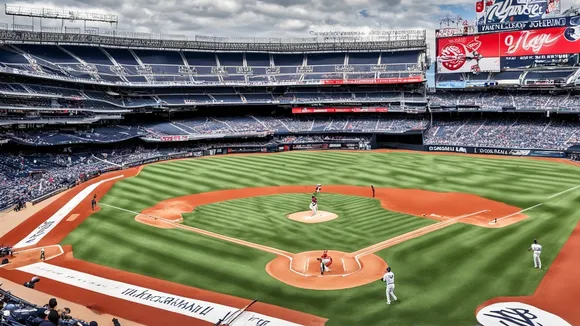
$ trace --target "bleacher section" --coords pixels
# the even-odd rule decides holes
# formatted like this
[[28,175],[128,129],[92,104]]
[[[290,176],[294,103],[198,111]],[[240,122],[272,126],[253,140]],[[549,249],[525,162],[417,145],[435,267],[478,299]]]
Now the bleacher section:
[[295,54],[245,53],[224,53],[108,48],[65,45],[61,46],[30,44],[5,45],[0,48],[0,64],[8,68],[23,70],[31,74],[53,75],[64,78],[79,78],[94,82],[101,82],[117,84],[138,83],[148,84],[174,82],[183,82],[209,84],[221,84],[229,82],[236,84],[273,84],[279,82],[300,84],[307,80],[315,82],[331,79],[355,79],[402,78],[424,74],[424,64],[420,62],[420,51],[360,53],[317,53]]

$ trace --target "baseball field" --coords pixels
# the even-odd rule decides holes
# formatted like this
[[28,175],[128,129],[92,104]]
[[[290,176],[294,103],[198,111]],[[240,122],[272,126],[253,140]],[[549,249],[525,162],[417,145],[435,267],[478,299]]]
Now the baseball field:
[[[515,158],[426,154],[405,152],[294,152],[266,155],[236,155],[164,162],[101,176],[101,183],[89,192],[98,195],[99,208],[93,212],[86,199],[30,249],[59,244],[52,258],[43,263],[26,261],[0,271],[1,276],[19,281],[43,271],[31,269],[36,264],[48,264],[142,286],[190,298],[211,301],[208,294],[216,292],[241,306],[250,299],[259,299],[259,313],[306,325],[475,325],[477,312],[485,302],[510,301],[504,297],[519,297],[516,302],[526,302],[563,318],[570,324],[580,324],[575,296],[553,292],[579,289],[568,259],[556,265],[555,260],[565,245],[579,246],[580,238],[572,239],[580,219],[580,167],[560,162]],[[71,300],[124,315],[123,298],[110,299],[119,307],[110,307],[101,303],[91,290],[75,290],[71,284],[61,289],[76,291]],[[322,192],[318,196],[319,210],[336,215],[334,219],[289,219],[287,215],[307,211],[316,184],[322,184]],[[187,325],[208,324],[171,310],[164,319],[148,317],[132,318],[145,324],[161,325],[163,320],[187,321]],[[395,272],[397,302],[386,305],[385,284],[379,281],[388,265]],[[2,241],[19,241],[38,225],[42,218],[37,217],[9,234]],[[326,249],[334,259],[331,272],[319,275],[316,259]],[[527,252],[534,238],[542,244],[542,270],[534,269],[531,253]],[[62,281],[46,281],[47,286],[62,287]],[[61,200],[50,207],[55,211],[66,203]],[[544,300],[536,296],[543,285],[543,292]],[[304,313],[292,317],[289,310]],[[272,305],[289,309],[278,311]],[[374,198],[370,185],[377,190]]]

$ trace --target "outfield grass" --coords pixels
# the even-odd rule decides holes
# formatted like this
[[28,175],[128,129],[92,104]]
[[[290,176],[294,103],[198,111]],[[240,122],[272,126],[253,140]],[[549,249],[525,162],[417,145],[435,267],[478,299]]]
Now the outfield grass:
[[[534,237],[543,244],[542,265],[549,266],[580,218],[576,210],[580,197],[580,189],[555,198],[542,206],[526,212],[532,218],[503,229],[487,229],[469,225],[458,224],[400,244],[377,253],[393,267],[397,277],[396,292],[401,301],[388,307],[385,302],[384,283],[378,282],[353,289],[334,291],[316,291],[293,288],[270,277],[263,268],[273,255],[177,229],[163,230],[136,223],[132,214],[104,207],[91,216],[64,240],[63,244],[72,244],[77,258],[113,267],[180,283],[279,305],[329,318],[329,325],[475,325],[474,308],[485,300],[502,295],[527,295],[533,293],[545,272],[533,270],[531,256],[526,250]],[[146,167],[139,176],[118,182],[101,202],[138,212],[163,200],[184,195],[224,189],[279,185],[343,184],[365,186],[410,188],[471,193],[524,208],[546,201],[549,196],[580,184],[579,168],[544,161],[515,159],[491,159],[478,157],[430,155],[410,153],[336,152],[293,152],[273,155],[231,156],[163,163]],[[186,216],[187,223],[289,251],[301,251],[328,246],[335,236],[316,239],[316,228],[326,229],[325,224],[306,225],[274,217],[285,209],[304,210],[300,195],[283,195],[231,201],[208,205]],[[414,221],[415,217],[375,210],[378,204],[371,199],[348,197],[343,200],[362,201],[359,207],[341,206],[340,195],[328,195],[341,218],[327,223],[336,223],[335,232],[344,234],[345,238],[331,247],[348,251],[364,247],[377,239],[420,226],[401,226],[397,229],[378,222],[392,218]],[[215,220],[217,213],[235,208],[238,213]],[[350,212],[363,215],[368,224],[351,216]],[[236,219],[243,227],[234,228]],[[352,218],[348,225],[339,224]]]

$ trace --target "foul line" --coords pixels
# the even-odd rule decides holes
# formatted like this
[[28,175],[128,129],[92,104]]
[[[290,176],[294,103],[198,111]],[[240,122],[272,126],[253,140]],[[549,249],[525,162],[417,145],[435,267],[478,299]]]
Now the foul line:
[[266,246],[257,244],[243,240],[234,238],[197,228],[181,224],[161,217],[145,214],[115,206],[101,203],[99,205],[107,207],[137,215],[143,215],[173,226],[179,228],[195,232],[196,233],[223,240],[248,247],[266,252],[285,257],[290,261],[290,270],[295,273],[302,276],[312,276],[297,271],[292,268],[293,260],[292,253]]
[[548,199],[552,199],[553,198],[561,195],[570,191],[572,191],[578,188],[580,188],[580,185],[578,185],[573,187],[572,187],[559,193],[553,195],[549,197],[548,198]]
[[451,219],[423,227],[409,232],[384,241],[370,246],[355,252],[352,254],[355,254],[354,258],[358,261],[360,258],[395,245],[411,239],[413,239],[431,232],[436,231],[454,224],[460,220],[464,218],[483,213],[490,211],[488,210],[481,210],[476,212],[455,217]]
[[572,187],[548,197],[546,198],[549,199],[543,202],[514,213],[498,218],[494,221],[490,221],[489,224],[493,224],[504,219],[511,217],[540,206],[546,203],[552,199],[561,195],[567,193],[576,189],[580,188],[580,184],[576,186]]

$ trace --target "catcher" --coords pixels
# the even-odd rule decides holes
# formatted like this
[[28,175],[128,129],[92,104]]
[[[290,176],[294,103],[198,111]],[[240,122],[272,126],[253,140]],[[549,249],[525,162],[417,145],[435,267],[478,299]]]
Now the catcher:
[[325,250],[319,259],[318,257],[317,259],[320,263],[320,267],[321,275],[325,274],[323,273],[325,272],[329,272],[332,270],[328,267],[332,264],[332,258],[329,254],[328,256],[328,250]]

